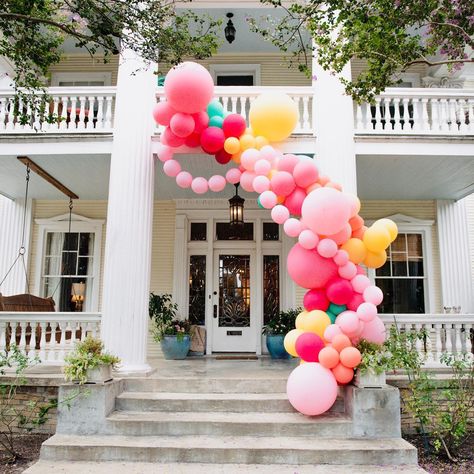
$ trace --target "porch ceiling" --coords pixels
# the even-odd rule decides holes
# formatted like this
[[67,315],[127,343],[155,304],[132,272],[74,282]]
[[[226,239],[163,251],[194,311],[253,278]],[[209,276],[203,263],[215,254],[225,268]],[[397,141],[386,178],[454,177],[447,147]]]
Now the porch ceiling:
[[[55,178],[78,195],[80,199],[106,199],[108,195],[109,172],[110,166],[110,155],[103,154],[95,155],[31,155],[32,160]],[[26,166],[17,160],[17,156],[5,155],[0,157],[0,193],[11,198],[23,198],[25,191],[25,178]],[[66,197],[54,187],[36,174],[32,172],[30,181],[29,196],[34,199],[63,199]]]
[[363,199],[392,199],[396,200],[425,199],[460,199],[474,192],[474,156],[404,156],[390,155],[380,156],[358,155],[357,160],[357,172],[358,194]]

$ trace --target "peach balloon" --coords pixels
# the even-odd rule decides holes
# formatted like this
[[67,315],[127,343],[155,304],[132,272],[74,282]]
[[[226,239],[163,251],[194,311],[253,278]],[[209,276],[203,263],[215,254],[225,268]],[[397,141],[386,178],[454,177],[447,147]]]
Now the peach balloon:
[[381,267],[386,263],[387,259],[387,254],[385,250],[376,253],[369,251],[368,251],[366,256],[364,260],[364,265],[369,268],[373,268],[376,269]]
[[224,143],[224,150],[228,153],[233,155],[239,152],[240,150],[240,142],[238,138],[234,137],[227,137]]
[[352,263],[358,264],[362,263],[365,259],[367,255],[367,249],[363,241],[359,239],[355,238],[350,238],[349,240],[341,245],[341,249],[345,250],[348,254],[350,259]]
[[348,383],[353,379],[354,373],[353,369],[349,368],[345,366],[341,363],[339,363],[333,370],[332,368],[332,372],[335,378],[338,383],[343,385]]
[[319,363],[324,367],[328,369],[332,369],[338,365],[340,360],[340,356],[337,350],[330,346],[323,348],[319,353]]
[[344,348],[352,346],[351,342],[348,336],[344,334],[340,334],[335,336],[332,340],[332,347],[333,347],[339,352],[341,352]]
[[361,363],[361,353],[357,348],[353,347],[345,347],[340,353],[340,360],[342,364],[346,367],[350,368],[354,368]]

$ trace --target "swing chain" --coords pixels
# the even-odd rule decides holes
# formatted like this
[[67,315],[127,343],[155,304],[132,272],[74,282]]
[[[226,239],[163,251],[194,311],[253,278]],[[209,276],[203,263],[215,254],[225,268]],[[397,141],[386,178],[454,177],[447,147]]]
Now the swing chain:
[[29,190],[30,174],[30,167],[29,163],[27,163],[26,174],[26,188],[25,193],[24,210],[23,215],[22,232],[22,236],[21,245],[19,249],[19,255],[25,255],[26,251],[25,244],[26,222],[27,215],[28,197]]

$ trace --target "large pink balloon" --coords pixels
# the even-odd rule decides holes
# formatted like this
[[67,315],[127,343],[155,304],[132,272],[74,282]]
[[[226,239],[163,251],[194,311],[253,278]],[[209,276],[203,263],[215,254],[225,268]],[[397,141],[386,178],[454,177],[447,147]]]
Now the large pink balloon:
[[289,275],[295,282],[299,286],[310,289],[315,288],[322,288],[326,285],[328,281],[338,276],[337,267],[332,260],[321,257],[315,250],[306,250],[300,244],[295,244],[288,254],[287,266]]
[[299,366],[293,370],[288,379],[287,384],[287,395],[291,404],[295,409],[303,414],[310,416],[314,416],[319,415],[329,410],[336,400],[338,391],[336,379],[330,370],[325,368],[318,363],[313,363],[309,362]]
[[332,188],[318,188],[310,193],[303,202],[302,209],[302,218],[307,226],[316,233],[326,235],[331,235],[336,234],[343,229],[348,222],[351,210],[350,203],[342,193]]
[[165,94],[170,105],[179,112],[190,113],[196,113],[205,110],[212,97],[214,85],[212,77],[206,69],[199,64],[192,62],[184,62],[171,69],[166,76],[164,87]]
[[378,344],[383,344],[385,340],[386,334],[385,326],[380,317],[376,316],[372,321],[366,322],[362,331],[360,335],[360,339],[364,339],[370,342]]

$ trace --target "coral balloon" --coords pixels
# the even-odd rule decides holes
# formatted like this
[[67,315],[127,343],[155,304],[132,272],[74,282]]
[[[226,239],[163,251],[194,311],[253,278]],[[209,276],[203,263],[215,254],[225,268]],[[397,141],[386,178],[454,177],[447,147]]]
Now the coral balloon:
[[355,238],[351,238],[340,247],[348,253],[350,259],[353,263],[358,264],[362,263],[365,259],[367,254],[367,249],[363,241],[359,239]]
[[339,354],[332,346],[327,346],[322,349],[319,353],[318,358],[319,358],[319,362],[324,368],[331,369],[335,367],[339,364],[340,358]]
[[224,119],[222,127],[226,137],[239,137],[245,133],[246,127],[246,123],[244,118],[239,114],[230,114]]
[[306,332],[310,332],[316,334],[323,339],[325,329],[331,324],[330,319],[324,311],[316,310],[312,311],[304,311],[300,313],[296,319],[295,324],[296,328],[302,330]]
[[294,168],[293,173],[293,177],[296,185],[300,187],[305,188],[318,181],[319,174],[318,169],[315,163],[311,160],[312,161],[300,161]]
[[204,151],[209,154],[214,154],[223,148],[224,143],[225,139],[224,133],[221,128],[215,127],[209,127],[203,131],[201,135],[201,145]]
[[299,329],[293,329],[287,333],[284,339],[284,346],[286,351],[291,355],[295,357],[298,357],[295,346],[297,341],[298,337],[304,333],[305,332]]
[[353,231],[355,231],[363,227],[364,225],[364,219],[359,216],[360,215],[355,215],[349,220],[349,224],[350,224]]
[[342,333],[341,329],[335,324],[330,324],[325,330],[324,335],[324,339],[327,341],[332,342],[337,335],[341,335]]
[[285,139],[291,135],[298,121],[299,114],[297,105],[288,95],[280,93],[263,93],[254,100],[251,105],[249,115],[250,126],[256,135],[265,136],[268,140],[277,142]]
[[368,250],[375,253],[378,253],[386,249],[391,244],[391,239],[389,231],[384,227],[380,225],[376,226],[374,225],[367,229],[363,237],[363,241]]
[[326,291],[327,296],[331,302],[340,305],[344,305],[348,303],[352,298],[354,291],[350,282],[347,280],[340,278],[338,278],[328,284]]
[[335,378],[338,383],[343,385],[348,383],[352,380],[354,376],[354,370],[345,366],[341,363],[339,363],[336,367],[332,369],[332,372]]
[[176,111],[168,102],[164,101],[165,102],[160,102],[155,105],[152,112],[154,120],[158,123],[164,126],[168,126],[172,117],[176,114]]
[[336,349],[340,353],[344,348],[349,347],[351,347],[351,342],[348,336],[344,334],[338,334],[332,339],[331,344],[332,342],[332,347]]
[[313,333],[309,332],[305,332],[298,337],[296,341],[295,348],[297,353],[300,358],[307,362],[318,362],[319,359],[318,356],[320,352],[324,347],[324,343],[322,339],[317,335]]
[[215,175],[208,179],[208,181],[209,189],[214,192],[219,192],[223,190],[225,188],[226,184],[226,180],[223,176],[219,175]]
[[315,416],[323,413],[330,409],[335,402],[337,398],[338,391],[336,379],[329,369],[324,368],[320,363],[305,363],[295,368],[291,373],[287,382],[287,393],[288,399],[293,407],[302,414],[309,416]]
[[319,237],[310,230],[306,229],[301,232],[298,238],[299,240],[300,245],[306,249],[314,249],[317,245],[319,241]]
[[304,201],[306,197],[306,193],[304,189],[296,187],[294,191],[289,195],[286,198],[284,202],[285,206],[289,209],[290,214],[300,216],[302,207]]
[[310,311],[317,310],[326,311],[328,308],[330,303],[326,296],[325,291],[316,289],[311,289],[305,293],[303,300],[303,305],[306,311]]
[[181,137],[186,137],[190,135],[194,131],[195,127],[195,122],[192,116],[188,114],[178,112],[171,118],[170,123],[170,129],[176,136]]
[[354,368],[361,363],[361,353],[357,348],[353,347],[348,347],[343,349],[340,353],[340,360],[342,364],[346,367],[350,368]]
[[288,210],[285,206],[281,205],[277,205],[272,209],[271,214],[272,219],[275,223],[279,224],[283,224],[289,219],[289,215],[290,215]]
[[383,299],[383,293],[381,289],[374,285],[372,285],[365,288],[363,294],[364,300],[377,306],[378,305],[382,303]]

